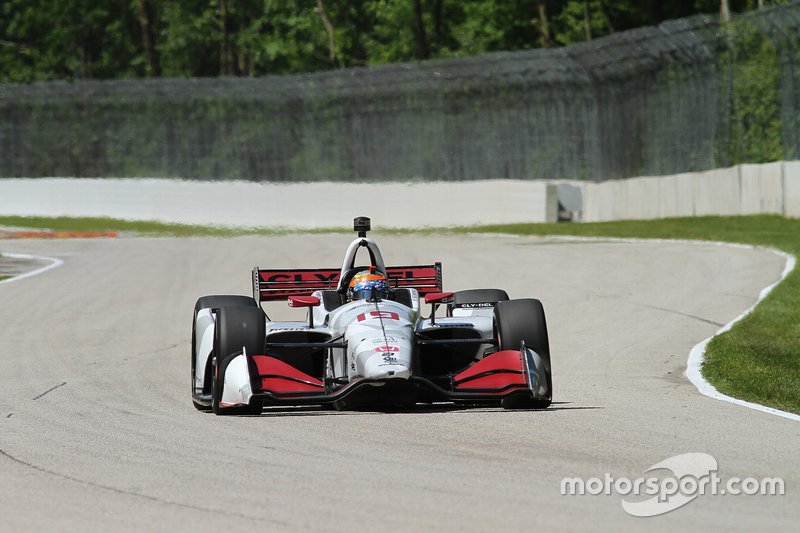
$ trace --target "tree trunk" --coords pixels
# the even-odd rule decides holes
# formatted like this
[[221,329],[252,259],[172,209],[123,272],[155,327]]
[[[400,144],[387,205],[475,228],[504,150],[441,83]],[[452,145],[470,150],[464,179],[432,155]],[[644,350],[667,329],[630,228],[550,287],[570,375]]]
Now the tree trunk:
[[549,23],[546,4],[544,0],[539,0],[538,5],[538,9],[539,35],[540,47],[545,48],[549,48],[551,44],[551,36],[549,27]]
[[432,49],[437,52],[442,48],[444,41],[444,13],[443,6],[444,0],[435,0],[433,9],[434,25]]
[[155,40],[154,31],[152,23],[153,17],[152,12],[152,6],[149,0],[137,0],[137,13],[141,29],[143,50],[144,50],[147,62],[147,73],[148,77],[160,77],[161,75],[159,56],[155,48]]
[[221,36],[220,43],[220,75],[233,75],[235,67],[233,48],[230,39],[230,35],[228,23],[228,17],[227,0],[219,0],[219,9]]
[[[250,52],[239,47],[237,51],[237,57],[238,71],[240,75],[244,75],[253,76],[252,54]],[[250,23],[249,17],[244,17],[240,20],[239,27],[240,36],[245,33]]]
[[79,76],[78,74],[79,79],[90,79],[91,76],[88,65],[89,65],[88,54],[85,46],[81,44],[82,45],[78,45],[78,49],[79,69],[78,68]]
[[323,0],[317,0],[317,11],[326,30],[328,38],[329,58],[331,65],[335,65],[336,61],[335,42],[334,26],[332,24],[325,11]]
[[584,0],[584,18],[586,38],[587,42],[592,40],[591,24],[590,15],[589,0]]
[[421,60],[430,59],[430,50],[425,29],[422,9],[421,0],[414,0],[414,15],[413,28],[415,39],[417,46],[417,59]]
[[721,0],[720,5],[720,15],[722,23],[726,23],[730,21],[730,8],[728,0]]

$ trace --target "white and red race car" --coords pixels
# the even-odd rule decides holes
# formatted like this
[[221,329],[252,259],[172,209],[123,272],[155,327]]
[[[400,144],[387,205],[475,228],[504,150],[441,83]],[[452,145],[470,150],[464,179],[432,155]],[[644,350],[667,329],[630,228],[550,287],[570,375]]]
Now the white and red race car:
[[[506,408],[546,408],[552,401],[552,383],[548,335],[542,303],[535,299],[509,299],[504,289],[479,289],[443,292],[441,264],[386,267],[377,244],[365,235],[371,226],[367,217],[357,217],[353,226],[359,236],[348,246],[341,269],[253,269],[253,296],[217,295],[200,297],[195,305],[192,336],[192,397],[195,408],[221,414],[259,414],[265,406],[306,405],[332,405],[336,408],[408,408],[418,403],[451,402],[462,404],[501,405]],[[364,269],[388,279],[389,290],[368,295],[362,299],[352,299],[349,291],[351,279]],[[307,308],[306,320],[290,322],[272,321],[260,306],[261,301],[286,300],[290,307]],[[369,253],[369,265],[356,266],[356,255],[362,247]],[[446,316],[435,316],[440,305],[446,310]],[[431,308],[424,317],[422,301]]]

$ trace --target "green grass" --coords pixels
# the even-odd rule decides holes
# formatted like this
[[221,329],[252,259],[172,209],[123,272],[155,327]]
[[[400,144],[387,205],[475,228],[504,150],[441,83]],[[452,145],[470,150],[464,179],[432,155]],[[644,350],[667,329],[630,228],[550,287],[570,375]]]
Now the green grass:
[[[707,347],[703,375],[720,391],[731,396],[800,414],[800,270],[795,269],[756,309],[727,332],[714,338]],[[773,247],[800,257],[800,220],[767,215],[741,217],[709,217],[582,224],[525,224],[482,226],[469,231],[509,233],[523,235],[567,235],[631,238],[695,239],[731,242]]]
[[[800,270],[795,270],[749,315],[728,332],[713,339],[707,348],[703,374],[717,389],[728,395],[800,414]],[[731,242],[773,247],[800,256],[800,220],[764,215],[741,217],[708,217],[578,224],[528,224],[494,225],[450,229],[449,232],[507,233],[521,235],[560,235],[631,238],[695,239]],[[254,234],[266,235],[283,234],[289,231],[260,228],[243,229],[166,224],[153,222],[131,222],[102,218],[57,218],[0,217],[0,225],[50,229],[64,231],[118,231],[161,236],[216,236],[221,237]],[[349,230],[339,228],[313,231],[317,233]],[[442,230],[426,229],[424,233]]]
[[[53,218],[45,217],[0,216],[0,226],[75,232],[100,232],[115,231],[123,233],[134,233],[141,236],[185,237],[196,236],[229,237],[247,235],[277,235],[297,232],[284,228],[247,228],[223,226],[210,226],[164,223],[153,221],[131,221],[111,218],[97,217],[84,217],[80,218],[66,217]],[[348,231],[344,228],[332,229],[309,230],[305,233],[326,233],[338,231]]]

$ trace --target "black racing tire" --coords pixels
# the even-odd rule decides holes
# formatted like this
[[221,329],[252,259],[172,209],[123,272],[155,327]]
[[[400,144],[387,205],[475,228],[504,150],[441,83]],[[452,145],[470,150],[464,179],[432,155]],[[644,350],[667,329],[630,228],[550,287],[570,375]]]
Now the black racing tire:
[[200,309],[207,308],[236,307],[236,306],[253,307],[259,307],[251,296],[233,295],[209,295],[199,298],[196,303],[194,310],[196,314]]
[[262,402],[253,400],[250,404],[245,406],[224,408],[220,405],[225,370],[234,357],[242,353],[243,348],[250,354],[263,354],[265,346],[265,316],[261,308],[253,307],[240,306],[219,308],[216,314],[213,355],[214,361],[211,396],[213,412],[218,415],[247,415],[260,414],[262,409]]
[[195,391],[194,378],[196,371],[196,318],[199,311],[204,308],[215,308],[241,306],[248,307],[258,307],[253,297],[237,295],[208,295],[198,299],[195,305],[192,323],[191,352],[191,386],[192,402],[195,408],[200,411],[211,411],[212,405],[197,402],[194,398]]
[[519,350],[523,341],[526,346],[534,350],[542,359],[545,367],[547,386],[550,393],[550,398],[546,400],[532,400],[521,395],[510,395],[502,401],[504,408],[546,408],[551,404],[553,392],[549,340],[544,309],[540,301],[536,299],[518,299],[498,302],[494,309],[494,317],[499,350]]
[[486,303],[495,303],[509,300],[507,292],[501,289],[471,289],[467,290],[458,291],[453,294],[453,306],[456,307],[463,304]]

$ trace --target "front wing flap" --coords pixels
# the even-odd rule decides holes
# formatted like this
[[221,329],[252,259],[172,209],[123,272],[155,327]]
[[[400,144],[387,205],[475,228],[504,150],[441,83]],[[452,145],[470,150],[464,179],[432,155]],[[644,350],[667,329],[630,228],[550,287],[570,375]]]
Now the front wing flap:
[[[466,369],[452,376],[449,389],[424,376],[413,376],[407,380],[408,386],[425,393],[425,398],[437,398],[441,401],[475,401],[500,400],[507,396],[529,393],[532,399],[543,399],[549,397],[542,360],[534,351],[523,346],[520,350],[506,350],[493,353]],[[253,390],[245,402],[251,397],[272,405],[316,405],[336,402],[343,399],[364,387],[375,387],[384,384],[366,379],[357,379],[334,389],[328,388],[322,380],[304,373],[282,360],[265,355],[248,356],[250,364],[250,382],[236,388]],[[400,380],[391,380],[395,386]]]

